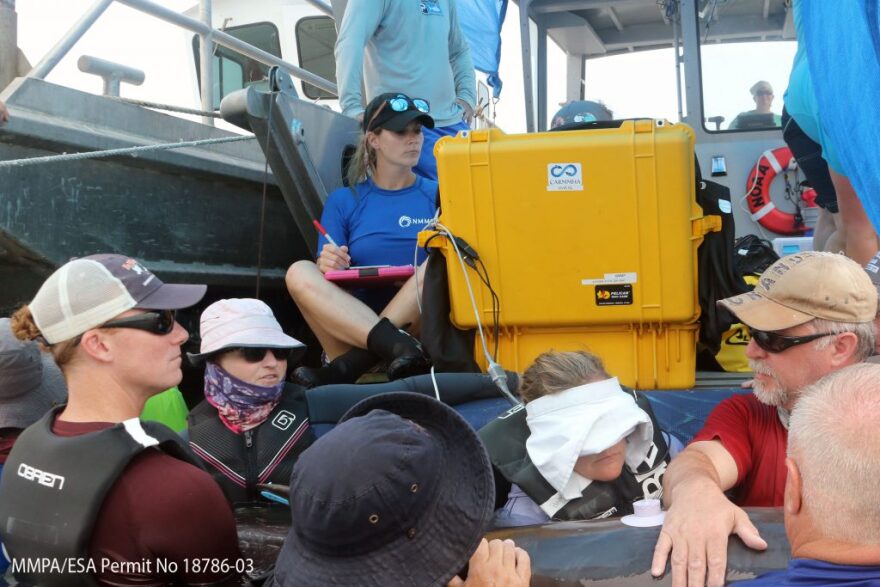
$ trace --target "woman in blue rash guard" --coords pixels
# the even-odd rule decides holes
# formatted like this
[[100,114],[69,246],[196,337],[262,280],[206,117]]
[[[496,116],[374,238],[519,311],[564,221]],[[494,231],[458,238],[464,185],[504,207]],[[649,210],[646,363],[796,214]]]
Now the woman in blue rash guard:
[[363,135],[348,171],[349,186],[330,193],[320,221],[330,238],[320,237],[318,262],[300,261],[291,265],[286,277],[287,288],[324,350],[328,363],[320,368],[300,367],[291,375],[294,381],[308,387],[337,383],[351,383],[382,359],[388,363],[387,374],[393,380],[426,371],[428,363],[417,340],[410,333],[417,333],[420,318],[416,301],[417,283],[422,282],[424,251],[418,251],[419,280],[412,277],[398,290],[386,289],[347,292],[324,278],[324,273],[353,266],[413,264],[418,231],[435,216],[438,183],[415,175],[413,168],[418,162],[423,140],[422,127],[434,128],[427,101],[397,93],[387,93],[378,96],[366,107],[362,124]]

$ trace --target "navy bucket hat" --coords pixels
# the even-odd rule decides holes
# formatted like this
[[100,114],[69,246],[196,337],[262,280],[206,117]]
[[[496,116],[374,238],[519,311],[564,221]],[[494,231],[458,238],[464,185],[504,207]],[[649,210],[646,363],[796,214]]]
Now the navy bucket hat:
[[482,539],[494,512],[494,480],[489,458],[475,431],[452,409],[433,398],[419,394],[399,392],[374,396],[355,404],[339,424],[302,454],[292,473],[290,488],[293,525],[280,552],[275,571],[275,586],[379,585],[443,586],[465,566]]

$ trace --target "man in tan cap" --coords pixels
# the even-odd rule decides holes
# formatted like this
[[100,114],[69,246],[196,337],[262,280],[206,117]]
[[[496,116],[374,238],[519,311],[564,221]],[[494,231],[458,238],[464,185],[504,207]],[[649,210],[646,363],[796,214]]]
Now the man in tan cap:
[[874,352],[874,320],[877,309],[877,291],[863,268],[847,257],[830,253],[808,252],[782,258],[765,271],[753,291],[718,302],[750,328],[751,338],[746,353],[755,375],[752,394],[736,395],[721,402],[708,417],[704,426],[691,443],[670,465],[664,479],[664,500],[669,509],[655,549],[652,572],[656,577],[663,573],[671,551],[673,586],[698,585],[720,586],[724,584],[728,535],[735,533],[750,547],[761,550],[767,547],[741,506],[783,506],[788,417],[802,390],[825,375],[865,359]]
[[[878,292],[878,296],[880,296],[880,251],[865,265],[865,270]],[[880,349],[876,348],[880,345],[880,319],[880,307],[878,307],[878,312],[874,320],[875,332],[875,348],[873,356],[868,359],[869,362],[876,363],[880,363]]]

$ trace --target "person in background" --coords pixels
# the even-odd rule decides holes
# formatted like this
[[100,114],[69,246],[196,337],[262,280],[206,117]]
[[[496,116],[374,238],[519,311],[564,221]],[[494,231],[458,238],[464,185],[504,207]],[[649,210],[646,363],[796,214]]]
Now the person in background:
[[859,364],[834,372],[803,391],[789,421],[784,504],[785,529],[791,546],[791,560],[787,570],[768,573],[754,580],[736,583],[744,587],[767,587],[783,585],[820,585],[824,587],[866,587],[880,585],[880,503],[876,498],[874,482],[880,475],[880,426],[880,365]]
[[[2,475],[5,462],[20,432],[38,420],[53,407],[62,404],[66,401],[67,393],[62,374],[49,355],[41,353],[36,343],[20,341],[13,335],[8,318],[1,318],[0,323],[0,475]],[[2,541],[0,541],[0,576],[9,564],[2,554]]]
[[176,385],[147,400],[140,416],[140,420],[158,422],[163,424],[179,434],[186,434],[188,409],[182,394]]
[[40,352],[37,344],[33,342],[24,342],[17,339],[12,332],[9,318],[0,318],[0,472],[20,432],[40,419],[51,409],[66,402],[67,392],[62,374],[50,356]]
[[[205,295],[205,285],[167,285],[134,259],[120,255],[102,254],[71,260],[48,277],[31,302],[11,316],[11,330],[20,341],[38,340],[63,372],[68,388],[68,404],[54,408],[19,435],[5,466],[19,474],[0,477],[0,520],[5,548],[13,559],[93,560],[93,569],[20,566],[15,577],[21,582],[45,585],[79,584],[84,571],[98,582],[116,585],[181,584],[239,585],[240,555],[233,515],[219,487],[174,432],[162,425],[138,420],[146,399],[179,383],[181,379],[181,346],[189,336],[175,319],[175,310],[195,305]],[[204,558],[227,562],[213,566],[195,566],[187,562]]]
[[310,427],[304,387],[285,381],[289,361],[296,361],[305,352],[305,345],[284,333],[268,305],[257,299],[224,299],[213,303],[204,310],[200,318],[201,341],[200,354],[190,356],[191,361],[205,364],[204,389],[205,398],[189,415],[189,445],[220,485],[231,503],[259,501],[259,484],[271,483],[287,484],[295,460],[315,439]]
[[674,442],[676,455],[682,443],[659,430],[646,399],[624,391],[616,379],[607,373],[599,357],[583,351],[551,352],[540,354],[523,374],[519,391],[526,409],[504,414],[479,431],[493,464],[508,483],[501,491],[510,489],[505,506],[496,513],[496,524],[506,526],[546,523],[552,520],[594,519],[633,513],[633,501],[661,497],[661,480],[670,457],[670,445]]
[[561,103],[562,108],[552,117],[551,128],[556,128],[563,125],[574,124],[597,121],[609,121],[613,119],[613,113],[605,105],[600,102],[578,100]]
[[[308,387],[340,383],[351,383],[381,360],[386,361],[389,380],[426,372],[428,363],[417,340],[403,329],[417,333],[420,317],[416,296],[417,278],[412,276],[399,290],[389,287],[348,292],[324,278],[324,274],[331,270],[345,269],[353,265],[413,265],[417,234],[435,215],[438,184],[413,173],[423,140],[422,130],[434,124],[425,101],[398,93],[388,93],[376,97],[368,106],[362,126],[364,133],[349,169],[349,185],[330,194],[323,211],[321,221],[332,241],[320,236],[318,262],[298,261],[289,268],[286,277],[287,288],[323,348],[328,364],[320,368],[300,367],[291,375],[294,381]],[[419,284],[424,282],[423,271],[424,251],[419,251],[416,260]]]
[[467,42],[459,27],[455,0],[422,0],[416,3],[409,0],[348,0],[338,27],[338,34],[335,48],[336,72],[342,113],[362,120],[366,116],[364,106],[383,93],[399,91],[409,95],[422,97],[430,104],[436,124],[425,129],[425,138],[415,172],[426,179],[437,180],[437,167],[433,152],[434,145],[442,136],[453,136],[460,131],[469,129],[469,121],[473,118],[476,99],[476,85],[472,60]]
[[863,268],[845,256],[823,252],[807,252],[783,257],[762,273],[753,291],[717,302],[750,328],[751,337],[746,352],[755,375],[752,394],[731,396],[717,405],[689,446],[671,463],[664,477],[664,501],[669,508],[655,550],[651,571],[655,577],[663,574],[671,551],[673,583],[718,586],[724,585],[728,537],[735,532],[749,548],[761,550],[767,548],[742,506],[773,507],[782,506],[786,476],[785,457],[790,412],[797,406],[802,390],[827,374],[867,359],[875,348],[874,318],[877,312],[877,291]]
[[772,114],[772,122],[762,126],[770,127],[781,126],[782,119],[780,115],[773,113],[771,109],[774,98],[774,94],[773,89],[769,82],[762,80],[757,82],[750,88],[750,92],[757,108],[738,114],[730,124],[728,129],[752,128],[746,124],[747,119],[756,115],[768,115]]
[[845,230],[840,217],[837,196],[828,165],[822,155],[822,146],[808,136],[784,106],[782,115],[783,139],[795,158],[798,167],[804,174],[806,180],[816,193],[815,203],[819,209],[819,215],[813,237],[813,250],[821,251],[838,252],[845,250],[846,242]]
[[[835,219],[839,239],[831,244],[836,247],[842,243],[842,252],[860,264],[865,265],[880,248],[877,233],[844,167],[840,153],[840,147],[832,140],[823,124],[823,118],[816,95],[807,48],[801,40],[804,24],[803,15],[806,9],[801,0],[793,0],[792,9],[795,31],[798,36],[798,47],[793,61],[787,90],[784,95],[785,109],[806,136],[820,146],[821,157],[825,160],[836,197],[838,213]],[[862,194],[864,199],[872,194]]]
[[[471,426],[454,410],[431,397],[410,393],[390,393],[367,398],[351,408],[335,428],[322,437],[298,460],[291,478],[291,515],[295,522],[281,549],[270,587],[322,587],[326,585],[385,586],[389,585],[470,587],[487,586],[528,587],[531,574],[529,555],[510,541],[487,541],[483,538],[492,516],[494,497],[493,473],[485,449]],[[456,577],[468,565],[467,580]]]
[[9,118],[9,113],[7,108],[5,104],[0,100],[0,125],[4,124],[4,123],[8,122]]

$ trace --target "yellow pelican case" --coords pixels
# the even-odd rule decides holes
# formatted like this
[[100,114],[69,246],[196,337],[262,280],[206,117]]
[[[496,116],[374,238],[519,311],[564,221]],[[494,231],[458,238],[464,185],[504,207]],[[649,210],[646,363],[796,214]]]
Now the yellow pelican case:
[[[475,130],[440,140],[435,147],[440,182],[441,224],[466,241],[478,254],[500,299],[499,362],[506,368],[521,371],[544,350],[588,349],[602,356],[610,373],[636,388],[684,388],[694,385],[698,303],[697,251],[706,227],[695,199],[693,131],[686,125],[646,119],[620,122],[620,127],[513,135],[495,129]],[[448,267],[452,323],[461,328],[475,328],[476,320],[459,260],[447,239],[433,238],[430,245],[443,247]],[[491,295],[471,268],[467,270],[484,330],[489,336],[493,324]],[[478,341],[477,356],[483,357]]]

